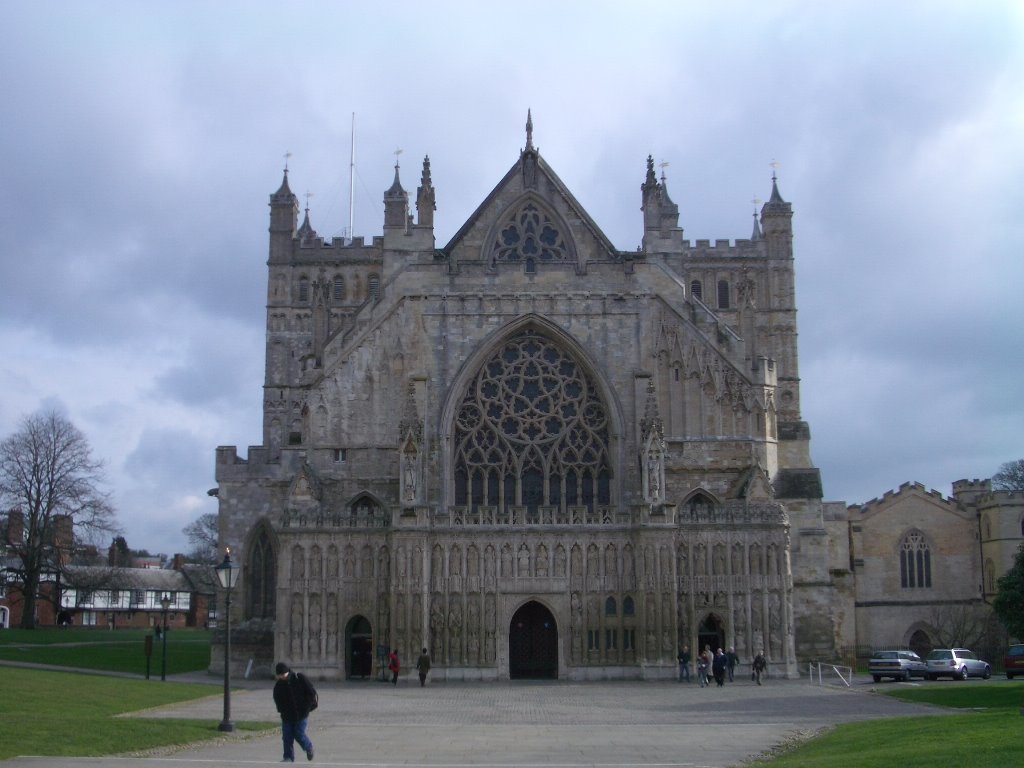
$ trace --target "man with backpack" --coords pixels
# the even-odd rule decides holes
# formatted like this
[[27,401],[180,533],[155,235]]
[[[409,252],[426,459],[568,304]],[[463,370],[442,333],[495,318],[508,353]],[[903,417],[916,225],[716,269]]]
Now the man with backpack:
[[280,662],[275,667],[276,682],[273,691],[274,702],[282,720],[282,734],[284,751],[282,762],[294,762],[294,742],[297,741],[306,753],[307,760],[313,761],[314,756],[314,747],[306,732],[309,713],[317,707],[318,703],[317,693],[312,683],[302,674],[291,671],[287,664]]

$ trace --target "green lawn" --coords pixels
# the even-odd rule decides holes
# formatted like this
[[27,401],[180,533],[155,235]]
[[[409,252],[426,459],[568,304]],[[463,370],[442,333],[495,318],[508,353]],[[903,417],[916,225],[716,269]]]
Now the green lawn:
[[1024,684],[981,684],[968,686],[934,685],[918,688],[903,688],[885,693],[901,700],[959,709],[971,709],[971,713],[926,717],[897,718],[839,725],[825,734],[779,756],[757,763],[774,768],[808,768],[826,765],[832,768],[961,768],[972,764],[986,768],[1018,768],[1024,764],[1024,741],[1020,737],[1024,724],[1020,709],[1024,701]]
[[[48,628],[32,630],[13,629],[0,631],[0,659],[109,671],[116,671],[144,675],[146,671],[145,638],[153,633],[147,630],[95,630],[79,628],[60,629]],[[167,674],[206,670],[210,662],[210,632],[199,629],[175,629],[167,633]],[[154,637],[150,659],[150,675],[160,677],[164,643]]]
[[[218,694],[210,686],[169,682],[156,685],[147,681],[79,674],[0,667],[0,718],[5,736],[0,742],[0,761],[20,755],[93,756],[109,755],[200,741],[219,736],[218,721],[130,718],[116,716],[160,705],[192,700]],[[272,728],[278,724],[236,722],[236,729],[244,731]]]

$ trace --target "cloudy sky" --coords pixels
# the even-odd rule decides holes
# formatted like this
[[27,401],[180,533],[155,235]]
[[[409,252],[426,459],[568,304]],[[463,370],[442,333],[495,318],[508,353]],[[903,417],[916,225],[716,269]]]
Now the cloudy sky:
[[641,240],[640,192],[648,153],[662,163],[688,239],[748,237],[755,198],[766,199],[774,160],[783,197],[793,203],[804,410],[828,499],[860,503],[911,480],[948,493],[953,479],[990,477],[1001,463],[1024,456],[1024,408],[1021,404],[1024,261],[1024,9],[1016,2],[444,2],[5,3],[0,44],[0,435],[7,436],[32,411],[56,406],[84,431],[103,461],[129,546],[167,554],[187,547],[181,528],[214,506],[214,447],[260,443],[268,197],[279,185],[287,152],[293,191],[308,198],[313,226],[327,238],[348,227],[350,123],[356,113],[355,235],[381,234],[383,192],[392,182],[395,149],[401,149],[403,185],[414,191],[423,155],[430,155],[437,196],[436,239],[443,246],[518,157],[529,107],[538,149],[618,248],[634,250]]

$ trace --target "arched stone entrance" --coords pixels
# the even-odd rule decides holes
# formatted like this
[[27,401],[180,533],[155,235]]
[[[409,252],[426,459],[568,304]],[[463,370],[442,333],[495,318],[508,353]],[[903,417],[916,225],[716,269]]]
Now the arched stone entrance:
[[362,615],[352,617],[346,626],[345,635],[346,658],[348,662],[346,672],[346,678],[370,678],[373,673],[373,646],[371,626],[369,621]]
[[550,611],[543,605],[535,601],[530,601],[519,608],[513,616],[509,627],[509,674],[511,679],[552,679],[558,677],[558,635],[556,622]]
[[929,652],[934,648],[934,643],[926,632],[921,629],[917,629],[911,636],[909,640],[909,645],[910,649],[919,655],[922,659],[926,657]]
[[708,614],[701,622],[698,629],[698,653],[704,650],[706,646],[711,646],[712,653],[720,648],[725,649],[725,637],[724,626],[721,618],[714,614]]

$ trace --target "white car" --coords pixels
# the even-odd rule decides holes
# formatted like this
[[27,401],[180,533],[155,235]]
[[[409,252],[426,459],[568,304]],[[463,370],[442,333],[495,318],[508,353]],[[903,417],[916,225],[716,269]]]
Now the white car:
[[968,676],[980,677],[987,679],[991,677],[991,668],[988,663],[978,658],[976,654],[966,649],[956,648],[952,649],[935,649],[926,656],[926,679],[934,680],[945,675],[954,679],[966,680]]

